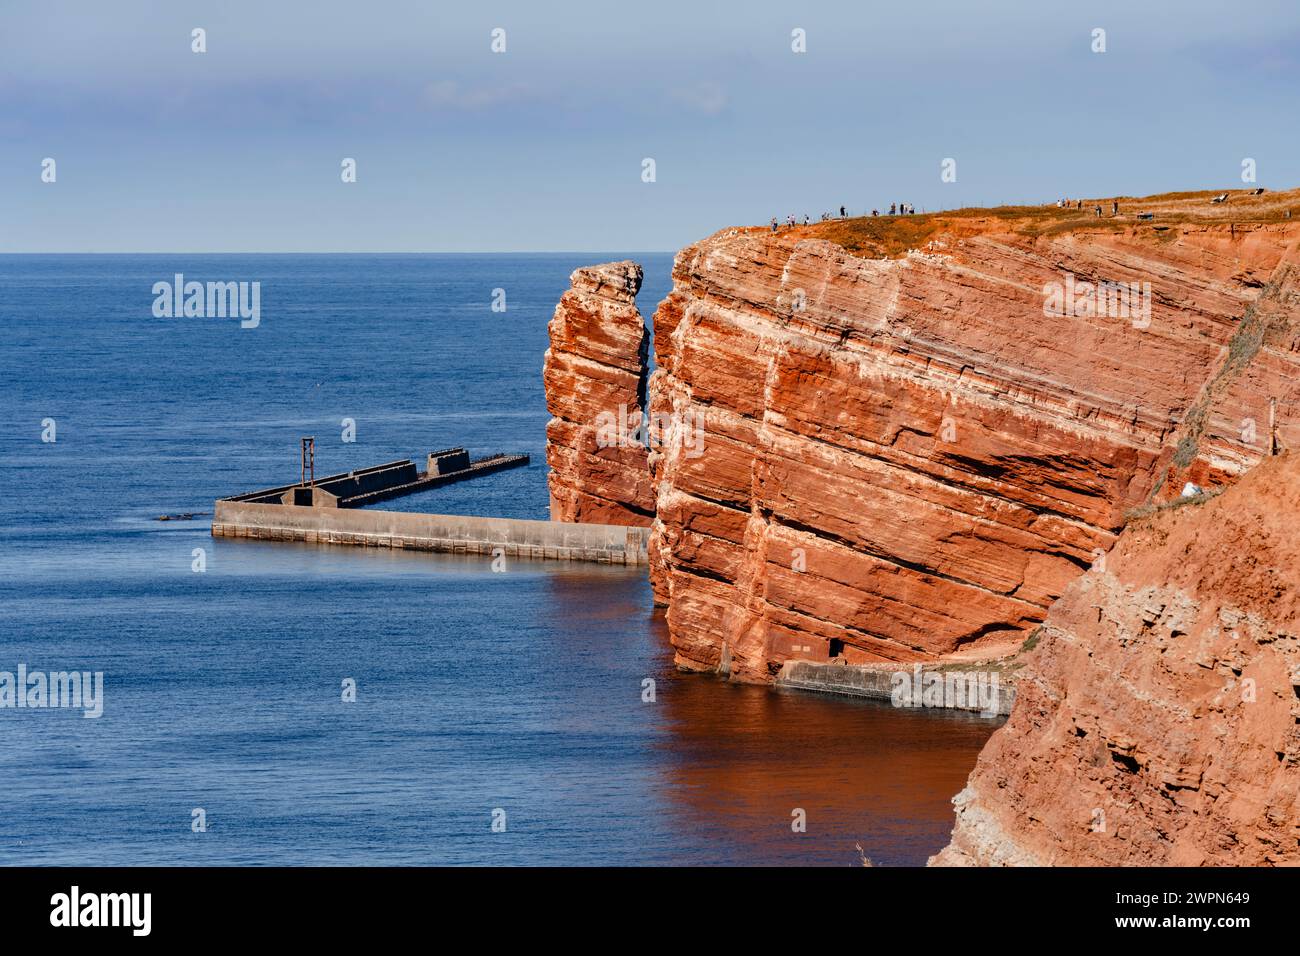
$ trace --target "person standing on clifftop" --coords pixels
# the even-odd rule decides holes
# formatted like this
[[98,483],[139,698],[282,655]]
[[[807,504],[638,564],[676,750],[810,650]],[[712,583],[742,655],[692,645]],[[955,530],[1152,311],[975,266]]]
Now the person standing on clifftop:
[[846,218],[846,210],[844,205],[841,205],[840,210],[840,218]]
[[889,215],[894,215],[896,208],[896,204],[892,203],[889,210]]
[[776,233],[778,229],[778,223],[776,217],[772,217],[770,224],[772,233]]
[[1112,214],[1117,216],[1119,209],[1119,205],[1117,201],[1113,201],[1112,206]]

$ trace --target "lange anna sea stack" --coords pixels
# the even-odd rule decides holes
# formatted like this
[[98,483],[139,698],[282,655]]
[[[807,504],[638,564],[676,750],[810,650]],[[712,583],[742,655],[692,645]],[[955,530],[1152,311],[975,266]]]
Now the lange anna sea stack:
[[550,345],[545,355],[543,374],[548,409],[553,416],[546,429],[551,518],[556,521],[649,526],[653,517],[654,499],[641,420],[644,412],[649,338],[645,322],[634,301],[642,281],[642,268],[631,260],[579,268],[570,276],[571,288],[564,293],[548,326]]

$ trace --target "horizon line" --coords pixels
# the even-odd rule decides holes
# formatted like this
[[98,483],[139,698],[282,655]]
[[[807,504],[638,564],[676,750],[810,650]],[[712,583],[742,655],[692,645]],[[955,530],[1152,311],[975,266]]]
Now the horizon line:
[[437,255],[459,256],[464,255],[587,255],[617,252],[641,255],[675,254],[678,250],[648,250],[608,249],[604,250],[481,250],[459,251],[349,251],[195,251],[128,250],[106,251],[0,251],[0,256],[57,255],[409,255],[414,256]]

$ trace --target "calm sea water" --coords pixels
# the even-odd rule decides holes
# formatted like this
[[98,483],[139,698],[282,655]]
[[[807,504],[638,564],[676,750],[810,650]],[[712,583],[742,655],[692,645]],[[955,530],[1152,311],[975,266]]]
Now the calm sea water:
[[[318,475],[463,444],[473,452],[529,452],[532,466],[393,503],[394,508],[545,518],[544,403],[540,373],[548,319],[572,268],[624,254],[471,256],[0,256],[0,669],[103,671],[104,716],[85,720],[77,710],[0,710],[0,864],[855,864],[857,842],[877,864],[918,864],[947,841],[951,804],[993,726],[980,718],[910,712],[677,674],[642,571],[522,560],[498,574],[477,558],[211,539],[206,520],[158,523],[158,514],[210,511],[215,497],[296,479],[298,436],[317,436]],[[154,319],[151,286],[179,271],[188,279],[262,282],[261,326],[244,330],[233,319]],[[645,266],[644,313],[667,292],[670,255],[633,255]],[[807,833],[791,832],[793,809],[807,812]],[[505,289],[507,312],[490,311],[493,289]],[[357,702],[341,702],[343,679],[356,680]],[[341,441],[343,418],[356,421],[356,443]],[[194,809],[205,810],[208,832],[191,832]],[[642,702],[643,679],[656,680],[656,702]],[[193,549],[206,550],[206,572],[192,571]],[[505,810],[506,832],[491,831],[495,809]],[[55,443],[41,441],[46,418],[55,421]]]

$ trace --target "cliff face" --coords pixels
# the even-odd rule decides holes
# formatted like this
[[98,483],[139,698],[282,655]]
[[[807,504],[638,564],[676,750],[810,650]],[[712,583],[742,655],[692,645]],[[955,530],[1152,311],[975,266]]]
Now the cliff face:
[[642,281],[642,269],[633,262],[625,261],[575,270],[549,324],[550,346],[545,355],[543,374],[548,409],[553,416],[547,427],[551,520],[641,526],[650,525],[654,504],[643,429],[639,428],[645,406],[648,333],[634,300]]
[[657,495],[651,559],[656,600],[664,605],[678,663],[686,668],[726,670],[741,680],[768,680],[784,660],[907,661],[997,653],[1018,646],[1064,589],[1113,544],[1129,509],[1176,495],[1188,479],[1212,487],[1232,480],[1276,446],[1295,443],[1300,380],[1294,332],[1297,223],[1284,218],[1279,203],[1296,202],[1296,193],[1210,206],[1208,195],[1142,201],[1157,217],[1154,223],[1058,210],[990,210],[893,220],[858,220],[780,232],[732,228],[683,250],[675,260],[673,290],[654,315],[656,370],[650,381],[651,412],[668,426],[650,458]]
[[1300,506],[1300,458],[1289,454],[1263,464],[1225,492],[1203,504],[1183,504],[1131,522],[1106,560],[1072,584],[1050,612],[1021,678],[1011,719],[989,739],[965,790],[956,797],[957,821],[951,844],[930,862],[938,864],[1079,865],[1247,865],[1300,863],[1300,549],[1293,527]]

